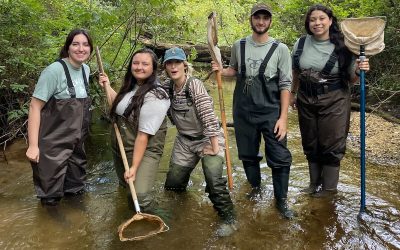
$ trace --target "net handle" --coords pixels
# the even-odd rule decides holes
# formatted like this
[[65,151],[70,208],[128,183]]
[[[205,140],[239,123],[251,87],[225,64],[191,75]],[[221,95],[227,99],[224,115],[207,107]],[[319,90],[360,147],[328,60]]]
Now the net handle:
[[[125,149],[123,144],[121,135],[117,125],[114,122],[113,125],[117,139],[120,151],[121,156],[122,158],[125,171],[129,171],[129,165],[126,156]],[[137,213],[141,213],[135,189],[132,179],[128,179],[128,183],[130,188],[131,193],[135,208]],[[99,49],[96,45],[96,55],[97,63],[99,68],[99,72],[104,75],[104,69]],[[112,103],[110,94],[106,85],[104,88],[108,104],[111,105]]]
[[[129,171],[129,166],[126,155],[124,147],[122,140],[122,138],[117,125],[114,122],[113,124],[119,147],[121,156],[123,161],[123,166],[124,164],[125,171]],[[138,201],[137,196],[133,182],[132,178],[129,178],[128,181],[132,197],[134,203],[135,209],[137,213],[141,213],[140,208]]]

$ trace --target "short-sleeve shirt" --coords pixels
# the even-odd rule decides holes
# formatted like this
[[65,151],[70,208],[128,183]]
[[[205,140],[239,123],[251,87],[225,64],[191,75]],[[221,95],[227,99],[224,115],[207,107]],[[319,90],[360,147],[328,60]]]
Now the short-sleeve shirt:
[[[321,41],[316,39],[312,35],[307,35],[305,41],[302,53],[299,61],[299,65],[300,69],[311,69],[320,72],[324,67],[326,63],[329,59],[331,54],[335,49],[335,45],[328,40],[330,39]],[[354,76],[354,72],[356,66],[354,62],[356,58],[353,55],[351,67],[349,67],[349,72],[352,78]],[[330,73],[332,75],[339,75],[339,65],[337,61]],[[298,39],[295,44],[293,48],[293,55],[297,50],[298,44],[300,39]]]
[[[272,55],[268,63],[264,74],[267,80],[279,76],[279,90],[287,89],[290,91],[292,79],[292,59],[288,47],[284,44],[280,42],[278,46]],[[259,71],[260,66],[272,45],[275,40],[271,37],[264,43],[255,43],[251,35],[246,37],[245,54],[246,76],[257,76]],[[240,72],[241,59],[240,52],[240,40],[237,40],[234,44],[231,51],[230,66],[238,72]]]
[[[66,99],[71,98],[68,88],[67,79],[62,64],[59,62],[54,62],[43,70],[35,87],[33,95],[36,98],[46,102],[52,97],[59,99]],[[76,68],[69,63],[67,59],[63,59],[67,65],[71,78],[73,84],[75,89],[76,98],[84,98],[88,97],[85,86],[82,71],[82,67]],[[88,83],[89,81],[90,68],[85,64],[82,64],[85,70],[86,79]]]
[[[143,104],[140,111],[139,118],[138,130],[144,133],[151,135],[155,135],[159,129],[163,122],[165,118],[170,105],[170,101],[168,98],[164,99],[159,99],[155,94],[150,91],[145,95],[144,99]],[[132,98],[140,86],[136,85],[134,89],[124,95],[124,96],[118,104],[116,108],[116,114],[123,116],[124,112],[128,106]],[[160,89],[165,92],[163,89],[159,88]]]

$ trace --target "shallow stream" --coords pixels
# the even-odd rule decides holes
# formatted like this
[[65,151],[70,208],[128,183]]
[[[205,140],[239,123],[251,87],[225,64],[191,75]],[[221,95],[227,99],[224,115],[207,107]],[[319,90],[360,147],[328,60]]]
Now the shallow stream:
[[[239,229],[233,236],[226,238],[218,238],[215,233],[218,219],[207,196],[204,192],[205,184],[201,168],[198,166],[192,174],[188,191],[179,195],[164,191],[163,187],[174,136],[176,132],[174,127],[169,128],[167,141],[155,189],[156,198],[170,228],[169,231],[146,240],[134,242],[120,242],[117,233],[118,226],[133,215],[133,211],[128,209],[125,192],[120,188],[113,168],[110,147],[110,125],[94,114],[91,129],[91,135],[87,143],[89,161],[87,191],[83,196],[63,199],[58,208],[43,209],[33,190],[31,167],[25,158],[26,145],[24,140],[18,140],[6,150],[4,155],[0,153],[0,249],[400,249],[400,166],[384,166],[367,163],[366,196],[367,211],[359,216],[360,204],[360,188],[359,157],[349,151],[343,161],[340,174],[339,193],[332,199],[315,199],[299,191],[308,185],[308,167],[302,151],[296,113],[291,111],[289,121],[289,147],[293,155],[293,163],[290,176],[289,204],[299,214],[296,219],[289,221],[282,218],[274,207],[271,172],[263,160],[262,169],[262,194],[255,199],[248,199],[250,189],[240,162],[237,158],[233,127],[229,129],[230,148],[234,177],[234,188],[231,194],[237,211]],[[228,120],[231,120],[231,98],[234,84],[228,83],[225,87],[225,103]],[[210,86],[212,95],[217,98],[216,87]],[[218,111],[218,101],[214,98],[216,107]]]

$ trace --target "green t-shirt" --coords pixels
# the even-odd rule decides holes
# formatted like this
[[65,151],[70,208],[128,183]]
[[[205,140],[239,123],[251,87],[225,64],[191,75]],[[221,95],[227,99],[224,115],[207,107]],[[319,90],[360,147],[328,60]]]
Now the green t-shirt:
[[[328,40],[321,41],[317,40],[311,35],[307,35],[306,38],[301,56],[299,62],[300,69],[312,69],[320,72],[324,67],[335,47],[335,45]],[[349,67],[349,72],[352,78],[354,77],[355,65],[354,61],[356,59],[353,55],[351,67]],[[339,71],[339,66],[337,61],[335,65],[331,71],[331,75],[338,75]],[[298,46],[299,40],[298,38],[293,48],[293,55],[296,51]]]
[[[46,102],[53,96],[57,99],[66,99],[71,98],[68,88],[67,81],[62,64],[59,62],[54,62],[44,69],[41,74],[35,88],[33,95],[36,98]],[[76,98],[86,98],[88,95],[85,88],[82,72],[82,67],[78,68],[73,67],[67,60],[63,59],[66,62],[76,94]],[[84,63],[85,74],[89,83],[89,77],[90,71],[89,67]]]
[[[286,89],[290,90],[292,79],[292,67],[291,56],[288,48],[284,43],[280,43],[272,55],[268,63],[264,74],[268,80],[279,75],[279,90]],[[257,76],[259,71],[260,66],[274,41],[273,37],[269,37],[268,41],[260,44],[255,42],[251,35],[246,37],[245,54],[246,76]],[[234,43],[231,51],[230,66],[238,72],[240,72],[241,59],[240,52],[240,39]]]

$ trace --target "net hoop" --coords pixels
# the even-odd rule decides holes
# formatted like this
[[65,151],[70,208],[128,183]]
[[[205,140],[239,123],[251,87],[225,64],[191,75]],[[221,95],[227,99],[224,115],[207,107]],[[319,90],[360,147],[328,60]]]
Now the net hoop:
[[[133,217],[121,224],[118,228],[118,232],[120,240],[121,241],[133,241],[142,240],[161,233],[165,232],[169,230],[169,228],[159,216],[143,213],[136,213]],[[132,237],[125,237],[123,234],[124,229],[128,227],[131,223],[135,221],[139,221],[140,220],[144,220],[152,222],[157,222],[159,226],[158,227],[157,229],[151,231],[145,235],[143,235]]]

